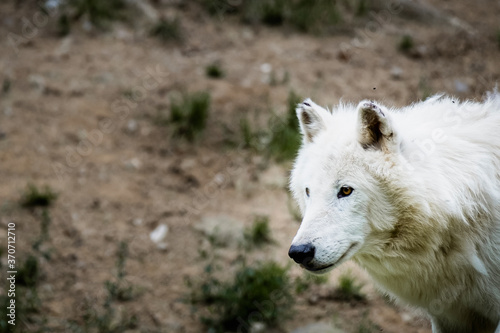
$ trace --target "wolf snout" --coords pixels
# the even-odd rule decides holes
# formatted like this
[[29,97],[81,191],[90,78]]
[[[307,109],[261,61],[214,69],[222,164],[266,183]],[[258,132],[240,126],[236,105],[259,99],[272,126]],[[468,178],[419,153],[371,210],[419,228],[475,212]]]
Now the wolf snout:
[[315,252],[315,246],[309,243],[308,244],[294,245],[291,246],[289,250],[288,254],[296,263],[304,265],[308,265],[314,258]]

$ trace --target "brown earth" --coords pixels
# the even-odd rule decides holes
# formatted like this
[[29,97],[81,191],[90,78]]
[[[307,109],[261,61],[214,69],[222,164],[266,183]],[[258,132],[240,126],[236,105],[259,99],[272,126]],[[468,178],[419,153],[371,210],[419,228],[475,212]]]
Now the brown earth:
[[[21,17],[32,19],[37,9],[10,1],[0,4],[0,79],[11,81],[11,89],[0,96],[0,155],[1,247],[6,248],[6,223],[16,222],[17,256],[21,259],[31,251],[31,244],[39,233],[40,210],[26,211],[16,203],[28,183],[49,184],[60,196],[51,210],[50,240],[45,246],[53,252],[50,260],[42,260],[39,290],[43,313],[52,332],[69,332],[68,320],[81,318],[85,302],[101,303],[106,293],[104,282],[114,277],[117,243],[127,241],[131,253],[126,265],[127,280],[141,289],[141,295],[118,306],[139,317],[139,332],[200,332],[204,330],[191,306],[181,301],[188,291],[185,278],[198,276],[204,267],[198,251],[207,244],[204,236],[194,228],[206,217],[227,216],[248,226],[256,215],[268,215],[276,243],[252,254],[256,259],[272,259],[288,264],[287,249],[298,226],[290,212],[285,182],[291,163],[277,164],[258,154],[241,148],[240,119],[246,117],[264,127],[272,109],[284,114],[288,92],[292,90],[323,105],[333,105],[341,99],[355,102],[369,97],[390,105],[402,106],[417,100],[429,92],[448,92],[462,98],[479,98],[500,79],[500,50],[495,38],[499,27],[500,3],[483,0],[475,2],[434,0],[429,3],[472,27],[469,32],[446,23],[427,23],[396,15],[376,16],[383,8],[345,33],[322,37],[300,34],[286,29],[244,25],[232,17],[211,17],[193,4],[182,7],[161,2],[154,7],[161,15],[179,15],[185,36],[183,44],[164,44],[148,35],[146,30],[117,22],[109,32],[86,32],[78,27],[68,37],[58,38],[51,22],[14,49],[8,35],[13,32],[23,37]],[[412,310],[389,305],[373,287],[368,276],[351,262],[332,272],[326,285],[317,286],[297,297],[295,317],[281,324],[285,333],[312,322],[333,321],[347,332],[356,332],[363,321],[372,321],[385,332],[430,332],[430,324]],[[172,138],[171,128],[157,125],[158,110],[168,110],[170,98],[184,91],[210,91],[212,103],[207,129],[194,144]],[[342,303],[328,298],[342,272],[350,270],[365,284],[366,303]],[[159,250],[148,236],[160,224],[168,225],[167,250]],[[215,61],[220,62],[228,75],[220,80],[208,79],[204,67]],[[398,51],[397,44],[405,33],[414,36],[416,50],[410,56]],[[278,81],[288,73],[289,81],[272,85],[263,64],[269,64]],[[236,253],[232,248],[220,250],[229,271]],[[299,267],[291,267],[292,276],[303,275]],[[2,251],[2,267],[6,268],[6,252]],[[123,97],[131,94],[136,102]]]

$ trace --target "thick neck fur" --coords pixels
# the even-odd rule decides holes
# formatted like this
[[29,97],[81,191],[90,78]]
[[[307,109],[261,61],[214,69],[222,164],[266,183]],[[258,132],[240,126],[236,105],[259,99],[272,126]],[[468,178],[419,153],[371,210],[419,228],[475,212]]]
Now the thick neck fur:
[[[446,214],[436,215],[436,212],[443,212],[442,207],[445,203],[433,198],[422,198],[408,191],[426,193],[428,191],[420,191],[419,187],[426,185],[416,183],[409,189],[408,185],[409,177],[403,177],[399,174],[403,169],[398,167],[398,161],[391,163],[386,162],[384,166],[393,165],[387,172],[380,173],[382,166],[378,166],[377,175],[380,186],[379,190],[387,194],[389,202],[394,203],[393,211],[397,213],[397,219],[388,227],[377,229],[375,220],[375,228],[366,241],[365,250],[361,250],[354,258],[389,294],[396,294],[411,305],[427,307],[434,302],[441,303],[444,299],[448,304],[458,297],[459,291],[472,283],[484,267],[475,250],[475,245],[480,239],[476,228],[485,226],[478,225],[475,221],[484,221],[484,211],[476,211],[477,216],[470,216],[467,211],[459,214],[451,210]],[[396,180],[404,179],[406,184],[398,184]],[[459,276],[447,272],[464,272]],[[453,286],[446,289],[446,285]]]

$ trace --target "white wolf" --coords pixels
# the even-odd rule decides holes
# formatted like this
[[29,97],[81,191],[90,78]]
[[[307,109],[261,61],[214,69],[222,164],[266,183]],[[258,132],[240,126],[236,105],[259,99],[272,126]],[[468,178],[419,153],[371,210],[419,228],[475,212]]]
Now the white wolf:
[[430,316],[433,332],[447,333],[470,332],[494,332],[500,321],[500,94],[495,91],[482,102],[462,102],[440,95],[402,109],[389,109],[370,101],[363,101],[358,106],[341,104],[330,112],[308,99],[298,105],[297,110],[303,141],[292,173],[290,186],[303,214],[303,220],[289,251],[289,256],[310,272],[324,273],[351,258],[368,271],[380,288],[398,300],[426,311]]

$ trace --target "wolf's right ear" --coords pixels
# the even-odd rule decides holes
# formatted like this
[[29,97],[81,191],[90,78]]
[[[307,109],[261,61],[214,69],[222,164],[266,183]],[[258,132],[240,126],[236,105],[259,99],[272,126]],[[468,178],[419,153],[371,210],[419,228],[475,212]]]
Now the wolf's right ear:
[[360,143],[365,149],[372,148],[379,149],[385,152],[395,152],[397,149],[398,138],[392,124],[390,116],[382,107],[371,101],[362,101],[358,106],[358,139]]
[[314,138],[322,131],[326,129],[325,117],[328,117],[329,115],[328,111],[311,101],[311,99],[305,99],[302,103],[298,104],[296,110],[297,116],[299,120],[300,127],[303,138],[304,143],[309,143],[313,142]]

